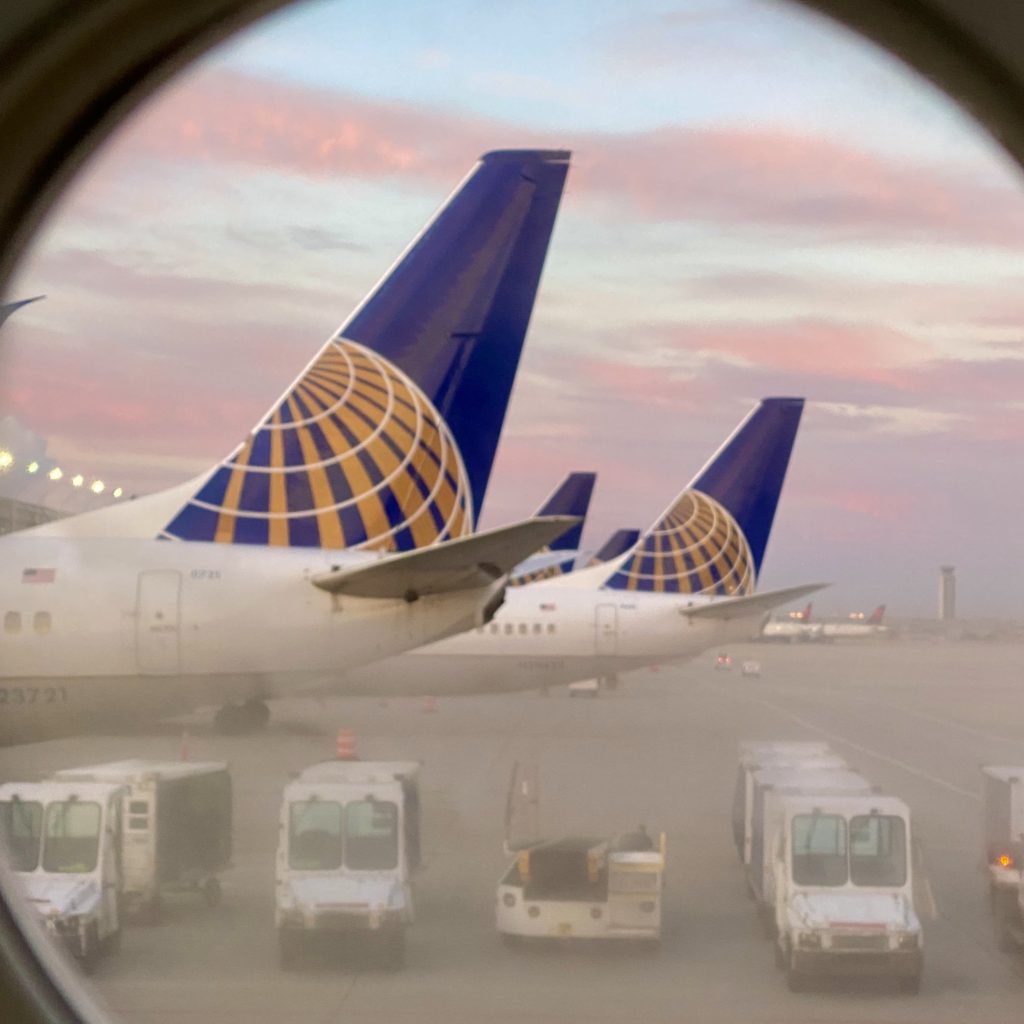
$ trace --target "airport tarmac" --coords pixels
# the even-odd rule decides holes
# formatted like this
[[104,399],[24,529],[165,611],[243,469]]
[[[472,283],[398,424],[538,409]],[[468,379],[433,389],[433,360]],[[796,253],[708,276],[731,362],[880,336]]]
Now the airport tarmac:
[[[216,737],[203,714],[190,721],[190,756],[230,761],[235,787],[235,865],[224,877],[224,903],[215,910],[186,895],[169,900],[162,924],[129,928],[120,954],[104,961],[90,983],[116,1015],[139,1024],[402,1022],[706,1021],[717,1022],[1008,1022],[1022,1019],[1024,959],[997,952],[990,925],[981,859],[979,762],[1024,763],[1024,646],[853,642],[833,645],[750,645],[731,649],[736,665],[746,656],[762,661],[761,678],[713,670],[714,651],[688,665],[636,673],[596,700],[570,699],[565,691],[439,700],[433,713],[417,700],[279,701],[268,733],[256,738]],[[909,804],[925,849],[939,917],[925,923],[925,981],[919,997],[899,994],[885,983],[822,984],[803,994],[788,993],[747,897],[730,832],[730,808],[739,740],[826,738],[855,768]],[[414,758],[423,761],[425,866],[418,881],[418,919],[410,931],[407,968],[391,975],[359,956],[312,963],[289,974],[278,969],[273,919],[273,878],[280,794],[291,772],[332,755],[336,730],[353,728],[363,758]],[[538,765],[542,832],[627,830],[639,824],[668,833],[666,929],[660,952],[576,946],[506,949],[493,928],[495,885],[506,864],[502,849],[506,785],[514,760]],[[167,725],[135,736],[85,738],[0,750],[0,778],[29,778],[56,768],[126,757],[176,758],[181,741],[180,727]]]

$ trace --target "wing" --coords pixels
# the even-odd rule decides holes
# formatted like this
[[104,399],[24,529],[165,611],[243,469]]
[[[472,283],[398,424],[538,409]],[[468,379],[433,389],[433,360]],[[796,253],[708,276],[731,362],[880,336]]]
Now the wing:
[[817,591],[831,585],[826,583],[814,583],[738,597],[715,599],[709,602],[682,609],[683,613],[691,618],[719,619],[724,620],[749,616],[764,612],[798,599],[803,596]]
[[338,569],[313,577],[313,585],[332,593],[371,598],[415,600],[421,596],[483,587],[505,575],[522,560],[563,533],[578,521],[578,517],[551,516],[528,520],[514,525],[486,531],[431,547],[383,557],[375,561]]

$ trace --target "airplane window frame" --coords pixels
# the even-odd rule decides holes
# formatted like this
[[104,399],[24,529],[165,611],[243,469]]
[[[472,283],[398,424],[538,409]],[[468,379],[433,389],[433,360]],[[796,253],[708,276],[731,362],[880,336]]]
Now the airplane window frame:
[[[4,289],[33,236],[69,180],[124,117],[161,84],[215,44],[256,19],[285,5],[288,0],[123,0],[24,0],[6,9],[0,23],[0,134],[5,143],[5,166],[0,183],[0,293]],[[1024,55],[1012,51],[1008,41],[1022,36],[1024,12],[1014,0],[913,0],[794,0],[837,21],[888,50],[939,86],[987,129],[1018,163],[1024,167]],[[9,866],[0,863],[0,1003],[10,1024],[71,1024],[76,1021],[103,1022],[108,1018],[78,982],[72,966],[48,943],[21,900],[13,898]]]

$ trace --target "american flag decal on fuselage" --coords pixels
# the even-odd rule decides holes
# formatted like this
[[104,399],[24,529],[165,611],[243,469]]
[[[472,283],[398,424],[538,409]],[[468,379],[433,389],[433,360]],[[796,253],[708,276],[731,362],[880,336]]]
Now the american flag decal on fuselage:
[[51,583],[55,582],[56,574],[56,569],[52,568],[25,568],[22,573],[22,583]]

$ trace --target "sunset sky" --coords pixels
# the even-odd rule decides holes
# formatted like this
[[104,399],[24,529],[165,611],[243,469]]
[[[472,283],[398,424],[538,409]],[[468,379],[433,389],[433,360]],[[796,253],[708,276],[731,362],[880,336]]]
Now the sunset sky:
[[938,564],[956,565],[963,614],[1024,616],[1021,447],[1024,423],[1024,195],[1010,160],[945,98],[883,54],[798,7],[753,0],[611,3],[510,0],[497,9],[463,0],[381,3],[356,0],[303,4],[262,23],[222,48],[148,104],[92,163],[48,225],[11,294],[49,296],[11,318],[0,341],[0,412],[17,418],[20,445],[142,493],[199,473],[238,443],[485,150],[534,145],[573,149],[573,162],[485,509],[487,526],[529,514],[563,473],[576,468],[599,471],[587,542],[595,546],[616,526],[647,526],[761,395],[794,394],[810,399],[761,581],[768,587],[831,579],[818,606],[839,613],[884,602],[898,615],[933,615]]

